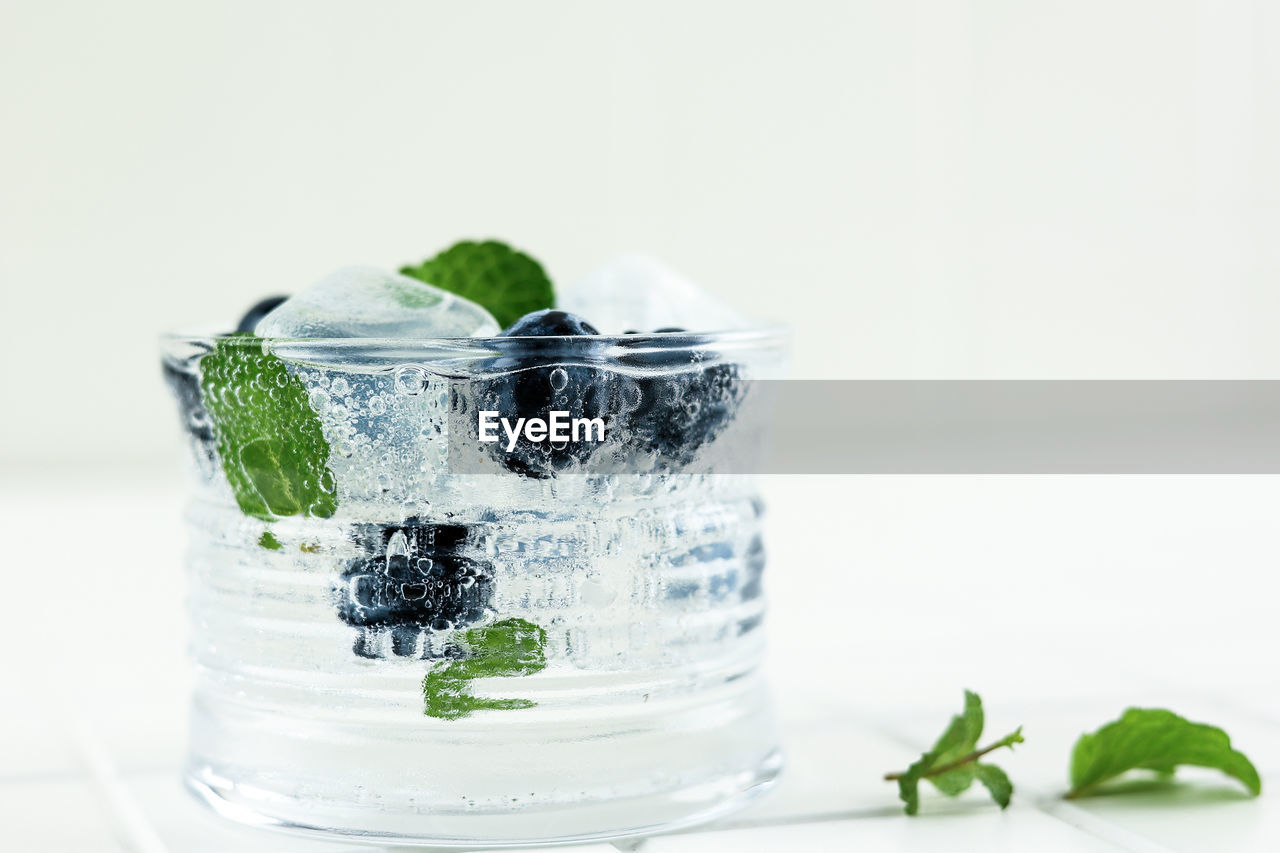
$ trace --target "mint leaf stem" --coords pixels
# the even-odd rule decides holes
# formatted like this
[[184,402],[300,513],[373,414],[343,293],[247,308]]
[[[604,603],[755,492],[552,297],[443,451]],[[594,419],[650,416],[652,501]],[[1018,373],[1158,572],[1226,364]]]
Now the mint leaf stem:
[[1101,781],[1097,781],[1081,787],[1073,789],[1063,795],[1063,799],[1068,800],[1072,800],[1089,796],[1099,787],[1104,783]]
[[[1021,726],[1014,732],[995,742],[981,749],[975,750],[953,761],[931,768],[920,774],[919,778],[930,778],[941,775],[974,762],[995,750],[1006,747],[1011,748],[1014,744],[1024,742],[1021,732]],[[884,781],[899,781],[908,771],[885,773]]]

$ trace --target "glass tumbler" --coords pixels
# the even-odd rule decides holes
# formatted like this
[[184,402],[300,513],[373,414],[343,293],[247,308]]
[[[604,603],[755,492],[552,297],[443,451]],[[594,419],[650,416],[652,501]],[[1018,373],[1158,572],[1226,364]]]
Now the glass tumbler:
[[[769,698],[760,669],[763,639],[761,504],[751,476],[727,472],[715,448],[729,446],[741,471],[744,451],[729,439],[758,379],[777,376],[785,354],[786,334],[768,329],[747,332],[549,339],[351,340],[265,340],[245,335],[174,335],[162,339],[163,369],[190,441],[192,495],[187,509],[190,649],[196,672],[185,779],[197,797],[226,817],[261,826],[405,844],[491,846],[583,841],[653,833],[717,817],[767,787],[782,767]],[[482,414],[533,417],[558,411],[585,424],[578,441],[496,433],[499,440],[480,440]]]

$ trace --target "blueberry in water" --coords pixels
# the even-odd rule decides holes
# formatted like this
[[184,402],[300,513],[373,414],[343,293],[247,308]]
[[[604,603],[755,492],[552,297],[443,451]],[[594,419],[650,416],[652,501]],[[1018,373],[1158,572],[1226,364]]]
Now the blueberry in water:
[[290,297],[283,295],[275,295],[263,299],[251,307],[240,320],[236,328],[237,333],[252,333],[262,319]]
[[341,575],[334,591],[339,619],[360,630],[352,648],[356,655],[371,658],[432,656],[426,640],[429,632],[470,625],[480,620],[488,611],[493,591],[493,564],[463,554],[469,530],[463,525],[424,523],[414,517],[399,525],[372,525],[361,528],[356,535],[366,554],[351,561]]
[[[659,468],[681,467],[693,461],[700,449],[715,439],[736,415],[745,390],[740,380],[738,366],[731,363],[705,363],[706,353],[690,347],[688,339],[648,340],[632,354],[623,357],[628,364],[646,371],[636,381],[639,402],[628,415],[629,441],[637,451],[656,456]],[[651,331],[652,335],[688,333],[685,328],[664,327]]]
[[[598,332],[588,321],[564,311],[549,309],[526,314],[502,333],[501,338],[531,339],[503,347],[503,355],[492,364],[492,375],[476,380],[471,389],[475,411],[494,411],[514,425],[519,418],[549,421],[553,411],[566,413],[562,416],[569,425],[576,419],[601,419],[608,438],[617,413],[622,386],[617,373],[591,364],[599,359]],[[581,434],[578,441],[531,441],[522,436],[512,451],[507,452],[505,437],[487,446],[508,470],[533,478],[544,479],[588,459],[601,444]]]
[[759,598],[762,593],[762,577],[765,564],[765,557],[763,539],[757,535],[752,538],[745,555],[744,564],[745,581],[741,587],[741,596],[743,601],[749,601]]
[[547,309],[526,314],[501,333],[505,337],[558,336],[570,336],[599,335],[599,330],[583,319],[570,313],[553,309]]
[[692,461],[700,449],[715,439],[731,421],[736,413],[744,391],[736,364],[721,363],[695,369],[639,378],[640,402],[630,416],[631,440],[641,451],[659,456],[660,464],[682,466]]
[[211,420],[202,398],[199,375],[195,372],[196,368],[194,360],[179,365],[166,361],[162,365],[163,377],[178,404],[184,429],[194,441],[200,453],[211,461],[215,458],[216,443]]

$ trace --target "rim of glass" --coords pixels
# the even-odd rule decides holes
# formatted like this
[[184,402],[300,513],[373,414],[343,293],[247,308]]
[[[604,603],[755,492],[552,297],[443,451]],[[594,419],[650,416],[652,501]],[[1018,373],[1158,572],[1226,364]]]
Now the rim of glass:
[[287,348],[290,352],[321,351],[327,352],[346,351],[351,353],[384,351],[433,353],[444,352],[478,355],[501,355],[513,348],[524,348],[534,344],[542,348],[548,344],[555,348],[575,349],[589,343],[593,350],[615,350],[621,353],[671,351],[706,348],[731,349],[772,348],[789,343],[791,334],[787,327],[776,324],[747,329],[703,332],[659,332],[619,335],[502,337],[497,336],[417,338],[343,337],[255,338],[251,335],[193,330],[163,333],[158,337],[162,348],[168,350],[189,346],[204,347],[224,341],[253,338],[273,349]]
[[301,366],[335,368],[358,373],[378,373],[412,364],[442,376],[462,377],[511,371],[514,359],[531,359],[541,364],[587,365],[625,372],[681,371],[716,363],[784,363],[790,350],[790,330],[778,325],[750,329],[700,333],[670,332],[623,335],[435,338],[427,339],[363,338],[264,338],[232,334],[167,334],[160,337],[162,361],[178,366],[213,351],[221,342],[244,341],[246,346],[254,342],[272,355]]

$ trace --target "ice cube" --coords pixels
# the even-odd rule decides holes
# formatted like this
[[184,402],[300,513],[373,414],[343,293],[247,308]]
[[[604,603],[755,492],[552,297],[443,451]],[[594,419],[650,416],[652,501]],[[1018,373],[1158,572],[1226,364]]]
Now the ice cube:
[[605,334],[620,334],[628,331],[651,332],[661,329],[677,328],[692,332],[708,332],[747,328],[751,322],[688,279],[651,257],[639,254],[630,254],[618,257],[602,265],[577,282],[557,299],[557,307],[580,316]]
[[266,315],[255,327],[255,335],[266,338],[391,338],[414,339],[464,337],[496,335],[500,328],[493,317],[482,307],[461,297],[415,279],[370,267],[349,267],[336,271],[308,289],[290,298]]

